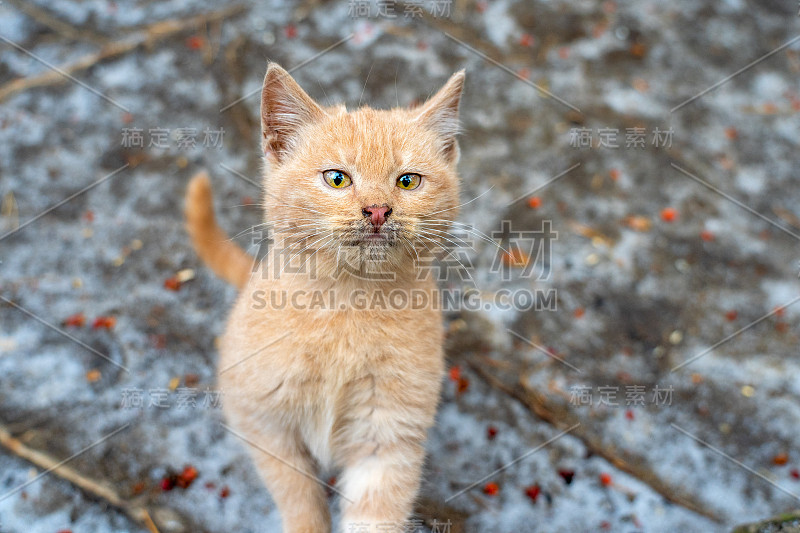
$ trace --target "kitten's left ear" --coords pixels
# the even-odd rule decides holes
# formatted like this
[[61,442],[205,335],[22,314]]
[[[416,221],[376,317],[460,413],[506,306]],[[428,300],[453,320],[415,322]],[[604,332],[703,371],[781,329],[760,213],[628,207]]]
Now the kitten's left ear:
[[459,119],[459,106],[465,78],[465,70],[454,73],[442,88],[423,105],[415,120],[436,133],[442,141],[442,153],[452,163],[458,162],[459,152],[456,137],[460,130]]

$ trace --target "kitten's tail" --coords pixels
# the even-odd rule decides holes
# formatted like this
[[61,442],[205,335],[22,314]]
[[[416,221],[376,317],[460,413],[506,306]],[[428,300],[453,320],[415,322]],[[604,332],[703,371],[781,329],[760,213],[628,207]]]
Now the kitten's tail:
[[254,259],[240,247],[230,240],[228,236],[218,225],[215,219],[213,207],[213,198],[210,180],[206,172],[200,172],[191,179],[187,189],[185,211],[188,232],[192,240],[193,245],[200,258],[220,277],[239,288],[243,287],[249,278]]

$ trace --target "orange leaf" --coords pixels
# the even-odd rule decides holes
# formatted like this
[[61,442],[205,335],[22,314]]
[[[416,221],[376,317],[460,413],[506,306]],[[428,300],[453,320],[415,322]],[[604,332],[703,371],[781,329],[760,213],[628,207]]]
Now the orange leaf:
[[624,224],[632,229],[636,231],[643,232],[649,232],[652,226],[652,222],[650,218],[645,216],[637,215],[630,215],[623,220]]
[[511,247],[509,251],[504,253],[502,257],[503,263],[508,266],[519,268],[525,267],[530,261],[530,257],[518,248],[516,247]]
[[68,317],[63,321],[63,325],[66,326],[79,327],[83,327],[86,322],[86,318],[83,312],[79,312]]
[[114,328],[116,324],[116,318],[112,316],[101,316],[96,318],[93,324],[93,329],[105,329],[109,330]]
[[169,290],[174,291],[179,291],[181,287],[181,283],[175,275],[171,277],[166,279],[164,283],[164,287]]

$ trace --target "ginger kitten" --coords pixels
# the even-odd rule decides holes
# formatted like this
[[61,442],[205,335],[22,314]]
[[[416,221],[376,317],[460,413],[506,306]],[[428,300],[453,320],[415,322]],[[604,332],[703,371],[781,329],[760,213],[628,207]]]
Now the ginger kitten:
[[[218,384],[225,391],[224,412],[233,430],[252,444],[252,457],[281,513],[284,532],[323,533],[331,530],[325,486],[317,479],[319,469],[333,467],[343,470],[336,487],[342,506],[342,531],[377,531],[388,524],[400,529],[410,515],[420,483],[427,429],[433,424],[443,374],[442,317],[433,303],[438,297],[433,276],[419,276],[418,257],[441,243],[458,209],[458,108],[464,80],[463,71],[454,74],[442,89],[418,109],[375,110],[365,106],[349,113],[343,106],[324,108],[315,103],[280,66],[269,64],[263,86],[261,108],[264,160],[264,223],[271,228],[274,241],[257,269],[252,258],[230,241],[214,220],[210,180],[203,173],[190,180],[186,202],[187,226],[198,254],[217,274],[242,289],[221,340]],[[386,305],[390,293],[395,295],[392,306]]]

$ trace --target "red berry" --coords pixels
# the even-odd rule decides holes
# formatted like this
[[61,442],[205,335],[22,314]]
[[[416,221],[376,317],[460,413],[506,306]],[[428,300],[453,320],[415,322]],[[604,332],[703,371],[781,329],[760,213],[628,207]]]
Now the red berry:
[[228,486],[226,485],[227,486],[223,486],[221,490],[220,489],[219,497],[223,499],[227,498],[230,494],[230,490]]
[[461,376],[461,370],[459,366],[454,366],[450,368],[449,373],[449,377],[451,381],[457,382],[460,380]]
[[197,50],[202,48],[205,44],[205,40],[200,36],[192,36],[186,39],[186,43],[187,47],[193,50]]
[[285,34],[287,38],[292,39],[296,37],[297,37],[298,33],[297,27],[296,26],[289,24],[284,30]]
[[498,432],[497,428],[493,426],[489,426],[487,429],[487,438],[490,440],[494,439]]
[[736,320],[738,316],[738,312],[735,310],[729,310],[725,315],[726,319],[731,322]]
[[574,471],[570,470],[559,470],[558,473],[564,480],[567,485],[570,485],[572,482],[575,474]]
[[669,207],[662,209],[661,213],[661,217],[663,221],[668,222],[672,222],[676,220],[678,216],[678,213],[676,209]]
[[499,487],[497,483],[493,482],[488,482],[483,488],[483,492],[488,495],[491,496],[495,496],[499,491]]
[[462,377],[458,379],[457,387],[457,391],[459,394],[463,393],[468,389],[469,385],[469,381],[466,377]]
[[600,483],[604,486],[610,486],[612,483],[612,479],[609,473],[602,473],[599,478],[600,479]]
[[529,207],[536,209],[537,208],[541,206],[542,202],[540,197],[536,196],[529,198],[528,203]]
[[790,472],[790,476],[794,479],[796,480],[800,480],[800,470],[796,469],[792,469]]
[[715,236],[711,231],[705,230],[700,233],[700,236],[703,241],[710,242],[715,240]]
[[184,469],[180,476],[184,480],[189,483],[193,482],[198,476],[198,472],[196,468],[188,464]]
[[534,43],[534,37],[530,34],[526,33],[521,36],[520,41],[520,45],[525,47],[529,47],[533,45]]
[[541,488],[537,485],[533,485],[526,488],[525,493],[535,504],[541,492]]
[[629,409],[625,411],[625,418],[629,420],[634,420],[634,414],[633,410]]
[[166,477],[161,480],[160,484],[160,488],[164,491],[170,491],[174,488],[175,484],[174,478],[170,477]]

